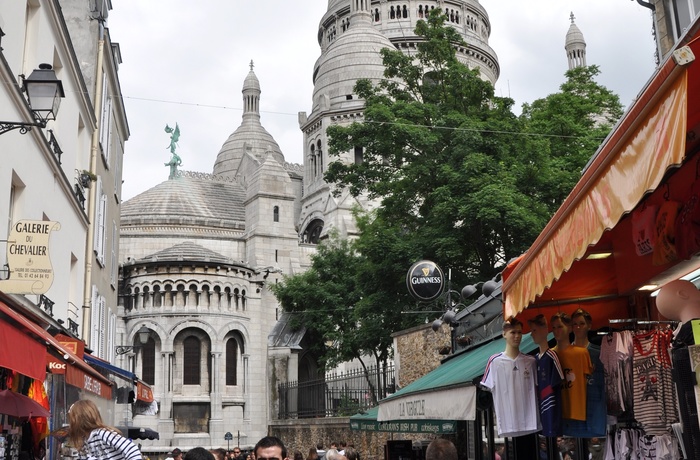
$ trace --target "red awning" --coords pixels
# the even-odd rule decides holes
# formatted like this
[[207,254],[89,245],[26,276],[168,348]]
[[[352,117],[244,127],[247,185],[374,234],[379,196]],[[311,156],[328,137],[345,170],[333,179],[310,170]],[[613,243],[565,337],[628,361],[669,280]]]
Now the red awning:
[[[70,350],[64,346],[56,339],[43,329],[14,310],[3,302],[0,302],[0,311],[16,322],[30,334],[41,340],[57,352],[60,357],[66,364],[66,379],[67,383],[98,395],[106,399],[111,399],[111,382],[96,371]],[[44,347],[44,352],[38,360],[44,370],[44,378],[46,373],[46,350]]]
[[46,346],[34,340],[18,329],[1,319],[0,320],[0,367],[8,368],[27,376],[37,380],[44,381],[46,376],[46,364],[44,358],[46,354]]
[[[692,171],[676,172],[674,176],[683,176],[683,180],[669,179],[669,170],[682,164],[686,157],[686,134],[700,127],[700,108],[696,101],[700,101],[700,63],[695,61],[682,68],[669,59],[657,72],[636,101],[601,146],[580,180],[528,251],[504,272],[504,316],[511,317],[532,305],[552,305],[565,302],[575,303],[581,299],[615,299],[633,292],[650,279],[666,270],[670,266],[652,267],[649,255],[647,259],[630,257],[631,230],[626,216],[642,201],[663,198],[648,195],[666,180],[675,199],[687,198],[687,191],[694,178],[687,178],[696,168],[694,161],[686,164]],[[613,252],[612,258],[598,260],[585,259],[593,252]],[[696,56],[700,56],[700,41],[690,44]]]

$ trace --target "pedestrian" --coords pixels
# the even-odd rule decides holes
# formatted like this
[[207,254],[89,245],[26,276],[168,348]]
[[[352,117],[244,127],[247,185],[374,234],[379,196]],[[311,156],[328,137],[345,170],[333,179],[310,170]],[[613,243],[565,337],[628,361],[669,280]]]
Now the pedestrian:
[[306,460],[319,460],[319,456],[316,449],[316,448],[311,447],[313,448],[310,448]]
[[215,460],[214,455],[206,449],[202,447],[196,447],[187,451],[184,457],[184,460]]
[[226,460],[226,450],[222,448],[219,448],[215,449],[211,449],[210,452],[214,456],[215,460]]
[[70,407],[68,413],[68,419],[69,423],[68,436],[73,446],[77,451],[81,459],[94,458],[98,460],[142,460],[142,456],[137,446],[130,440],[122,436],[116,428],[105,425],[97,406],[91,400],[79,400]]
[[442,438],[435,438],[428,446],[426,452],[426,460],[457,460],[458,457],[456,448],[450,440]]
[[279,438],[272,436],[266,436],[258,441],[254,448],[253,452],[256,460],[288,460],[286,447]]
[[293,459],[296,460],[304,460],[303,454],[299,451],[295,451],[293,455]]
[[172,454],[173,460],[183,460],[182,457],[182,451],[178,448],[176,448],[172,450]]
[[232,459],[230,460],[244,460],[244,457],[241,450],[239,446],[235,446],[233,450]]

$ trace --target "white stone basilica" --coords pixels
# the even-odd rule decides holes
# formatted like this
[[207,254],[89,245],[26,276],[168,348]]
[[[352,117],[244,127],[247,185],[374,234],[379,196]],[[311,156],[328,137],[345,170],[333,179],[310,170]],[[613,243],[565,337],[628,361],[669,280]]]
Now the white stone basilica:
[[[119,343],[139,345],[134,354],[121,356],[120,366],[131,369],[152,386],[159,407],[156,415],[136,415],[133,424],[158,430],[161,439],[143,442],[144,452],[165,452],[176,446],[184,450],[195,446],[214,447],[225,445],[224,434],[231,431],[234,445],[250,446],[267,433],[268,422],[276,417],[276,394],[278,382],[318,378],[316,361],[303,350],[303,333],[289,332],[276,299],[267,286],[283,276],[299,273],[307,267],[316,244],[333,228],[350,238],[357,232],[349,210],[355,205],[370,206],[366,201],[346,194],[333,198],[331,187],[322,180],[329,160],[325,130],[334,123],[343,125],[362,120],[363,101],[352,93],[357,78],[381,79],[384,71],[379,50],[394,47],[411,54],[416,48],[415,23],[435,7],[446,11],[450,25],[460,32],[467,45],[458,48],[458,57],[471,67],[479,67],[484,78],[494,83],[500,74],[496,54],[487,44],[491,26],[486,12],[477,0],[330,0],[317,30],[321,54],[313,69],[314,90],[311,114],[299,113],[299,123],[304,135],[304,165],[290,164],[260,120],[261,87],[252,67],[242,86],[244,109],[241,125],[224,141],[211,173],[179,171],[176,176],[125,202],[122,207],[120,260],[121,266]],[[362,161],[362,150],[345,153],[341,161]],[[147,343],[140,345],[138,331],[145,326],[150,331]]]

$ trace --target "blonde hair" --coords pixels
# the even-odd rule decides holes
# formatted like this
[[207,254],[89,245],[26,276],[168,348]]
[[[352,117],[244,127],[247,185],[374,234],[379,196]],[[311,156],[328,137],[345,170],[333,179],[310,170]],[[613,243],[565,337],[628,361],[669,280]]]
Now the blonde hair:
[[116,428],[105,425],[101,417],[98,407],[91,400],[79,400],[72,405],[69,409],[68,414],[69,429],[68,434],[72,444],[76,449],[81,450],[90,434],[94,429],[101,428],[121,434]]

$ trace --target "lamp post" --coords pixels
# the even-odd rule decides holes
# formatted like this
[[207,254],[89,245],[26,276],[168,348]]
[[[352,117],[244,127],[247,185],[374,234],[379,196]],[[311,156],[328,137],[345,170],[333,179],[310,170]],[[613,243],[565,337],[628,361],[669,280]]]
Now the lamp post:
[[140,345],[123,346],[125,345],[116,346],[115,351],[116,355],[121,355],[126,354],[140,348],[148,342],[149,334],[149,329],[143,324],[137,333]]
[[55,120],[61,100],[65,95],[61,81],[56,76],[55,72],[50,64],[40,64],[39,69],[35,69],[28,78],[23,79],[23,84],[22,91],[26,92],[29,106],[32,112],[35,122],[16,122],[0,121],[0,135],[15,129],[19,129],[21,134],[25,134],[35,127],[45,128],[48,121]]

